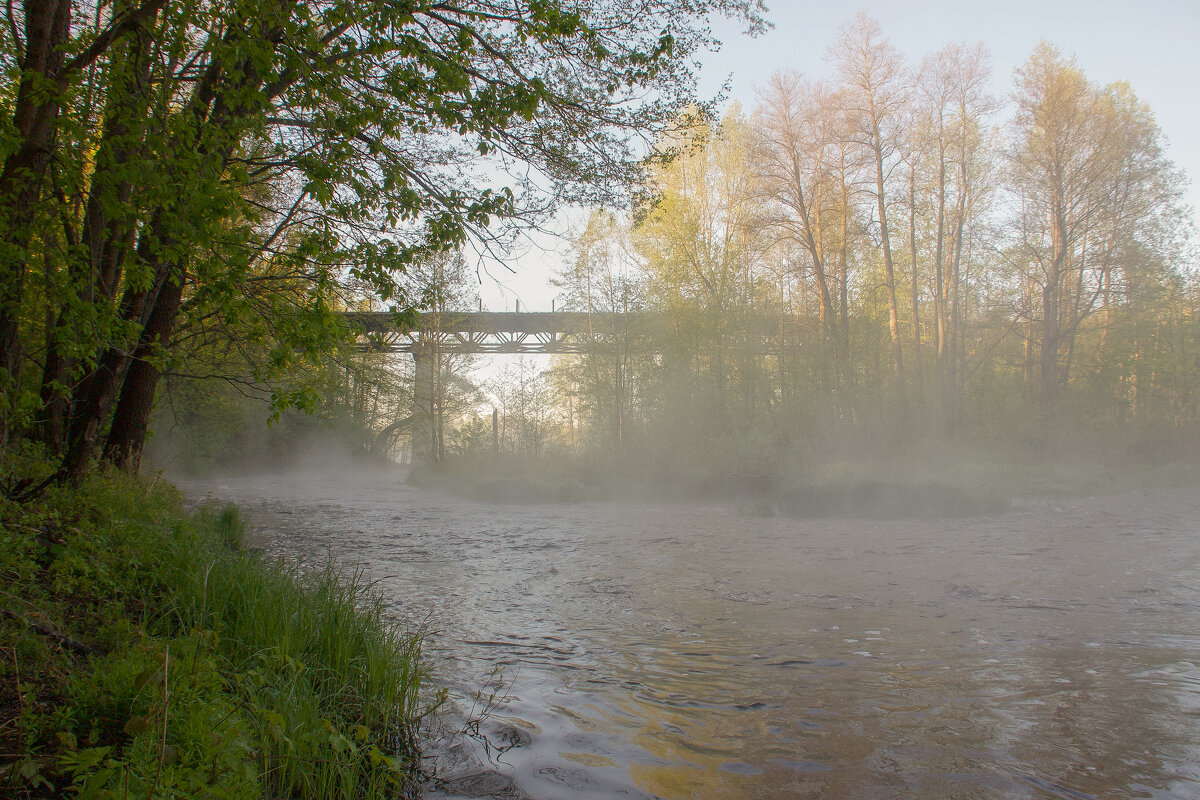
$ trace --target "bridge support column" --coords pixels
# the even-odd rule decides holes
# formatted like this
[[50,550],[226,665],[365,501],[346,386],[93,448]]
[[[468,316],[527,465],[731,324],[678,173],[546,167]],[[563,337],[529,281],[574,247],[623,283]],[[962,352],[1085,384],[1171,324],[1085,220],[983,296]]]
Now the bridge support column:
[[412,455],[412,463],[428,463],[435,460],[435,450],[436,416],[434,399],[435,373],[438,360],[433,352],[424,352],[424,348],[414,348],[412,353],[414,361],[414,376],[411,431]]

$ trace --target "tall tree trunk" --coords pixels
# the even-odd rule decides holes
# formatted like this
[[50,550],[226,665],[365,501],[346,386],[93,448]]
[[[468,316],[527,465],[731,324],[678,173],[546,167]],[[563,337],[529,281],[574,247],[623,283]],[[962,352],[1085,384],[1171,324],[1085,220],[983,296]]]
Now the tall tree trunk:
[[955,225],[951,247],[948,281],[949,305],[948,346],[950,355],[948,359],[950,395],[949,400],[952,424],[957,425],[961,415],[966,371],[966,349],[964,345],[965,311],[963,307],[961,289],[963,280],[962,265],[962,253],[964,245],[966,218],[969,194],[966,163],[965,145],[960,152],[959,183]]
[[886,211],[883,154],[880,142],[880,134],[877,127],[873,132],[875,139],[872,149],[875,159],[875,174],[877,209],[879,218],[884,262],[885,284],[888,300],[889,324],[893,370],[902,409],[906,404],[904,383],[905,377],[899,323],[895,275]]
[[838,272],[839,290],[840,354],[838,369],[844,373],[839,383],[844,383],[848,379],[852,380],[850,365],[850,329],[848,292],[849,276],[849,188],[847,180],[847,169],[845,153],[845,144],[839,150],[840,216],[841,222]]
[[41,408],[36,418],[42,440],[52,452],[58,453],[63,445],[69,408],[69,383],[73,361],[62,352],[57,339],[66,330],[61,312],[51,321],[47,337],[47,346],[40,391]]
[[1068,258],[1065,210],[1056,207],[1051,213],[1052,257],[1047,267],[1042,293],[1042,320],[1040,365],[1039,376],[1041,405],[1047,414],[1052,414],[1060,382],[1059,353],[1061,341],[1061,289]]
[[1058,385],[1058,354],[1059,346],[1057,308],[1059,297],[1058,276],[1049,276],[1042,292],[1043,317],[1041,335],[1041,346],[1039,370],[1039,394],[1044,411],[1049,411],[1055,403]]
[[923,384],[922,349],[919,307],[919,286],[916,229],[915,164],[910,164],[910,194],[909,198],[910,222],[910,282],[912,321],[913,329],[916,394],[918,406],[922,403],[924,389]]
[[[81,381],[75,392],[68,429],[66,434],[64,455],[56,472],[48,481],[76,485],[81,482],[89,466],[103,427],[107,420],[130,364],[129,352],[125,346],[117,345],[107,348],[99,358],[97,364]],[[150,290],[136,291],[127,288],[121,303],[121,319],[136,326],[139,331],[144,330],[160,294],[168,284],[173,271],[172,266],[159,262],[155,270],[156,279]],[[147,244],[152,235],[148,231],[139,253],[151,263],[154,259]]]
[[935,370],[937,374],[937,379],[940,409],[944,422],[948,414],[948,405],[947,345],[946,294],[947,290],[944,260],[946,201],[946,173],[944,132],[939,114],[939,164],[937,198],[937,217],[935,239],[934,266],[934,310],[936,334]]
[[[21,76],[14,109],[13,124],[18,144],[5,160],[0,173],[0,240],[5,245],[0,250],[0,391],[8,394],[10,405],[15,398],[19,382],[22,357],[20,323],[28,256],[35,214],[52,149],[60,101],[58,86],[65,59],[65,45],[69,37],[72,0],[25,0],[24,11],[26,49],[21,62]],[[0,445],[8,439],[8,414],[0,412]]]
[[[795,208],[802,226],[801,243],[809,255],[815,279],[818,287],[820,335],[820,371],[823,387],[830,388],[828,369],[831,350],[835,376],[839,350],[835,327],[836,314],[830,289],[821,237],[820,204],[819,196],[812,204],[806,199],[799,167],[793,165],[794,190],[796,195]],[[832,383],[835,387],[837,383],[836,376]]]
[[1035,329],[1033,313],[1034,305],[1034,288],[1032,280],[1026,279],[1022,298],[1023,304],[1023,311],[1026,321],[1023,327],[1023,385],[1025,389],[1025,398],[1028,402],[1034,397],[1035,351]]
[[[129,166],[139,161],[145,150],[142,132],[152,90],[150,50],[152,38],[149,32],[155,17],[151,14],[138,20],[140,36],[127,38],[112,48],[103,130],[84,214],[82,239],[87,255],[86,268],[73,259],[68,262],[68,294],[82,293],[91,307],[109,306],[115,299],[126,255],[134,248],[136,233],[130,202],[133,191],[132,181],[125,177],[112,181],[111,176],[129,176]],[[75,313],[69,300],[58,309],[48,327],[47,349],[41,387],[42,408],[39,418],[44,440],[55,452],[62,447],[69,404],[65,388],[75,363],[69,352]]]
[[178,275],[179,281],[169,280],[162,288],[144,328],[121,387],[102,457],[124,471],[135,474],[139,469],[154,400],[161,374],[156,362],[173,334],[183,294],[183,275]]

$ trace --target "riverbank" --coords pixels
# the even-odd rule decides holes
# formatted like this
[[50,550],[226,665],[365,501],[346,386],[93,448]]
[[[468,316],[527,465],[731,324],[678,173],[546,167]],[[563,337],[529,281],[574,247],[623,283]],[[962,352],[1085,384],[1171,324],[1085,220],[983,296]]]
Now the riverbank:
[[262,558],[241,548],[242,527],[235,507],[186,513],[179,492],[160,482],[100,474],[77,490],[56,489],[29,503],[0,502],[0,796],[36,798],[76,793],[92,797],[395,797],[413,786],[419,768],[415,726],[422,713],[420,635],[397,632],[360,573],[340,574],[332,566],[306,573]]
[[435,466],[416,467],[407,479],[415,487],[448,491],[474,501],[503,504],[570,504],[592,501],[717,501],[730,503],[747,516],[929,518],[975,516],[1000,513],[1018,503],[1039,499],[1058,499],[1104,495],[1153,488],[1200,486],[1200,461],[1184,459],[1158,462],[1111,458],[1046,458],[1018,459],[999,454],[992,457],[935,451],[906,458],[832,458],[820,464],[787,464],[772,472],[754,468],[735,472],[706,471],[704,464],[677,464],[655,470],[640,462],[601,462],[563,458],[532,459],[493,455],[454,458]]

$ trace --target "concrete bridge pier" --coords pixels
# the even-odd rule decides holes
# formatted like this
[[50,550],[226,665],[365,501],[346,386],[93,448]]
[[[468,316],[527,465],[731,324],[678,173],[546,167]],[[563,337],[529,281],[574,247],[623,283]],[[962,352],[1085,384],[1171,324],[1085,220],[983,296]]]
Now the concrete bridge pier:
[[435,354],[424,346],[415,346],[412,351],[414,362],[414,386],[412,403],[411,444],[412,461],[414,464],[435,461],[437,419],[435,405],[435,373],[438,360]]

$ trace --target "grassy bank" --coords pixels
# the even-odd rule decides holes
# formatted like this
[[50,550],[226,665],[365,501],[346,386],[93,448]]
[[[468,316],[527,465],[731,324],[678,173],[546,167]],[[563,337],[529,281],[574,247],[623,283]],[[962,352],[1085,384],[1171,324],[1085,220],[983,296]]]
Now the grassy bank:
[[0,500],[0,793],[7,797],[169,798],[174,797],[257,798],[395,797],[412,784],[419,763],[413,731],[420,710],[419,636],[397,633],[359,575],[303,574],[241,550],[237,509],[187,514],[173,488],[122,478],[99,475],[79,490],[56,490],[27,505]]

